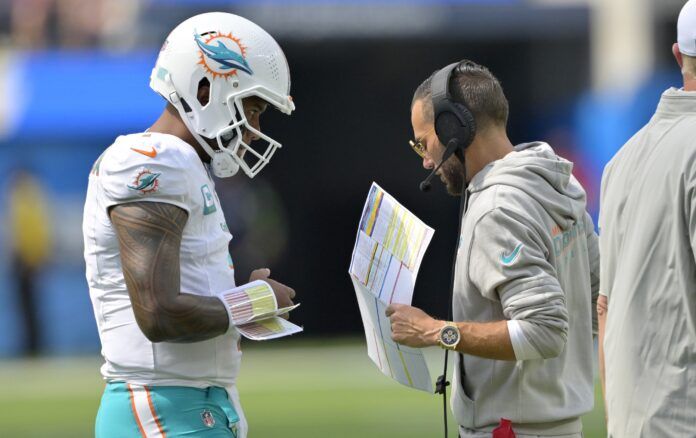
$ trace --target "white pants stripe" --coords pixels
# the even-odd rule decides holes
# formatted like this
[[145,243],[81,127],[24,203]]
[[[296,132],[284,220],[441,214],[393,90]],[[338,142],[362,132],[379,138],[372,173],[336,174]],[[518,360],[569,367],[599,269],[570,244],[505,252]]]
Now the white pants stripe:
[[151,399],[150,393],[146,387],[129,383],[127,386],[130,393],[133,410],[135,418],[143,438],[166,438],[166,436],[160,422]]

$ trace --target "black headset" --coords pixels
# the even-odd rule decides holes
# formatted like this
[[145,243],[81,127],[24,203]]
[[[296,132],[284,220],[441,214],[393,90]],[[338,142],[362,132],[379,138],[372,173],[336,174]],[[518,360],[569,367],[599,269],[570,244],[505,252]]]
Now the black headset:
[[434,117],[435,132],[440,142],[447,148],[453,140],[457,142],[457,150],[463,151],[473,142],[476,132],[476,122],[473,115],[464,102],[457,102],[453,100],[450,91],[450,80],[454,70],[460,71],[464,68],[475,66],[473,62],[466,60],[445,66],[435,74],[431,82],[431,92]]
[[469,60],[465,60],[460,62],[451,64],[436,72],[433,76],[431,82],[431,98],[433,107],[435,131],[439,141],[446,147],[440,162],[432,171],[425,180],[420,183],[419,189],[424,192],[428,192],[431,186],[430,182],[436,173],[449,157],[455,154],[463,164],[465,159],[464,150],[473,142],[476,132],[476,122],[474,116],[465,103],[453,101],[449,88],[452,71],[461,72],[465,69],[478,66]]

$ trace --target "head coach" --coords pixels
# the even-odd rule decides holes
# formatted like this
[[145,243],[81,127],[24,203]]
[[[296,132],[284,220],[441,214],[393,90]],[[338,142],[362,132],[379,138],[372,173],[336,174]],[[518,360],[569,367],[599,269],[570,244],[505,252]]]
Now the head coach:
[[[438,346],[456,351],[452,405],[461,438],[490,437],[503,418],[510,420],[517,437],[538,436],[581,437],[582,429],[580,416],[593,408],[593,297],[597,297],[599,257],[593,223],[586,211],[586,193],[571,173],[572,163],[556,155],[548,143],[536,142],[513,145],[507,135],[508,103],[499,82],[487,68],[467,60],[439,69],[416,89],[411,106],[411,122],[416,140],[412,144],[427,169],[434,169],[451,195],[463,195],[465,205],[460,232],[453,286],[453,321],[436,320],[419,309],[402,304],[388,307],[394,341],[413,347]],[[447,292],[431,290],[435,295]]]

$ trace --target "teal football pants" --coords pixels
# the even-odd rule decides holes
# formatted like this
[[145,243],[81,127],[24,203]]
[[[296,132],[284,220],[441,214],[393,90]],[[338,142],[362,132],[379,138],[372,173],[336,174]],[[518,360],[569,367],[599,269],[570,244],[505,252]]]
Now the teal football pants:
[[237,427],[240,419],[224,388],[218,387],[210,387],[203,389],[178,386],[144,386],[111,381],[106,386],[96,420],[95,431],[96,438],[129,438],[133,437],[154,438],[194,437],[215,438],[237,438]]

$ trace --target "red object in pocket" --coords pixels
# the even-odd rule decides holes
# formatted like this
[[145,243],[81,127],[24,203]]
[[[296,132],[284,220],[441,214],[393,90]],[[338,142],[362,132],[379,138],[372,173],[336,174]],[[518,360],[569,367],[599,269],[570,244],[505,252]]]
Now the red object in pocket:
[[500,425],[494,429],[492,434],[492,438],[516,438],[512,425],[511,421],[507,419],[501,418]]

